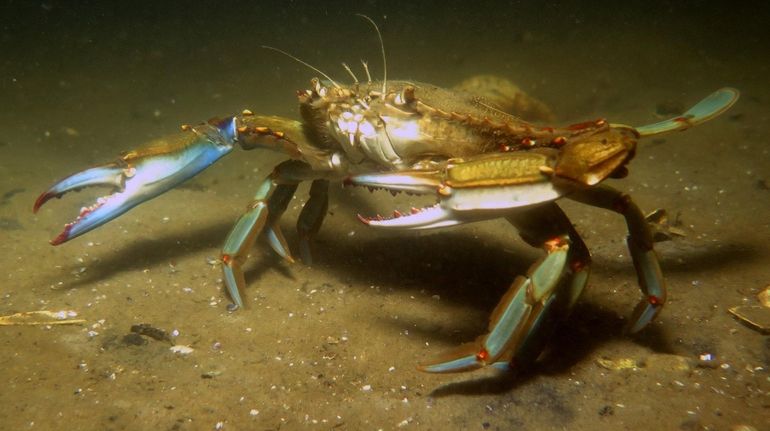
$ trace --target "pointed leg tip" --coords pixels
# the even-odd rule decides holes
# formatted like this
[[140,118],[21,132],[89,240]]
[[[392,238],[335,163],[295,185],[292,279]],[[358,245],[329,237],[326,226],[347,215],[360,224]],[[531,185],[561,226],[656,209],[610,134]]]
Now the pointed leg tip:
[[[438,373],[442,374],[472,371],[479,369],[487,365],[487,363],[479,359],[478,354],[463,354],[457,355],[449,352],[443,360],[426,364],[418,364],[417,369],[423,372],[430,373]],[[465,350],[464,346],[459,347],[464,351]]]
[[312,253],[310,247],[310,239],[307,235],[300,238],[299,248],[300,250],[300,256],[303,263],[307,266],[313,266],[313,260]]
[[436,374],[447,373],[447,371],[445,370],[441,370],[436,367],[436,364],[428,364],[420,363],[416,365],[416,369],[421,372],[425,373]]
[[236,294],[231,294],[231,299],[233,302],[227,305],[227,310],[231,312],[244,308],[244,304],[242,298],[240,297],[240,293]]
[[436,364],[436,363],[427,364],[425,363],[420,363],[416,365],[416,369],[421,372],[433,374],[447,374],[465,371],[467,370],[457,370],[450,368],[445,367],[445,364],[441,363]]
[[231,302],[226,304],[226,310],[231,313],[245,308],[245,304],[242,297],[240,292],[236,285],[232,290],[229,286],[225,286],[227,291],[227,293]]

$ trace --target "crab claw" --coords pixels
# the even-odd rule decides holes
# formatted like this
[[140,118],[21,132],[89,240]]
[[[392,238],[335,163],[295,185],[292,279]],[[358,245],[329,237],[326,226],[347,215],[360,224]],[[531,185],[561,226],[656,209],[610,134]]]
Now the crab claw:
[[[372,173],[352,176],[346,179],[345,184],[350,185],[367,187],[371,190],[378,189],[385,189],[391,191],[394,195],[398,192],[407,192],[413,194],[426,194],[435,193],[440,190],[450,190],[442,184],[442,171],[434,171],[413,170],[393,173]],[[381,216],[366,217],[359,213],[358,218],[364,224],[376,227],[402,229],[417,229],[434,228],[454,225],[460,223],[451,217],[451,213],[441,207],[440,202],[431,206],[422,208],[414,207],[406,213],[395,210],[392,218],[385,218]]]
[[112,186],[115,190],[112,194],[99,198],[91,206],[83,207],[75,220],[65,225],[64,229],[50,244],[57,245],[83,234],[119,216],[135,206],[169,190],[203,170],[231,151],[237,138],[235,119],[231,117],[215,124],[205,124],[188,128],[182,133],[152,142],[148,147],[126,153],[117,161],[87,169],[69,176],[56,183],[38,197],[33,208],[34,213],[51,198],[59,198],[67,192],[90,186]]
[[566,192],[549,180],[554,160],[550,155],[533,153],[494,153],[463,159],[450,159],[442,169],[432,170],[415,169],[391,173],[379,173],[355,175],[346,180],[346,184],[386,190],[394,192],[404,191],[415,194],[435,194],[438,198],[438,202],[428,207],[414,208],[407,212],[394,211],[392,218],[358,216],[363,223],[374,227],[404,229],[426,229],[443,227],[500,217],[513,208],[528,206],[556,199]]
[[349,177],[345,181],[345,185],[363,186],[375,188],[383,188],[394,191],[402,191],[417,194],[427,194],[435,191],[441,184],[442,172],[437,170],[410,170],[405,171],[388,173],[376,173],[362,174]]

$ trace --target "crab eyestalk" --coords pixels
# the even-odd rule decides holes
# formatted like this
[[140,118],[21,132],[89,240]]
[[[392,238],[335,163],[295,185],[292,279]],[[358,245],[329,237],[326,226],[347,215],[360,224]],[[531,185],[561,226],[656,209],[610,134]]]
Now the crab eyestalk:
[[82,208],[77,218],[66,225],[61,233],[50,242],[54,245],[58,245],[92,230],[121,215],[132,208],[169,190],[203,170],[231,151],[237,139],[236,120],[234,116],[220,122],[184,128],[182,133],[154,141],[144,148],[125,153],[119,160],[75,173],[57,182],[39,196],[33,207],[34,212],[52,198],[60,198],[67,192],[93,186],[111,186],[115,190],[110,194],[99,198],[91,205]]

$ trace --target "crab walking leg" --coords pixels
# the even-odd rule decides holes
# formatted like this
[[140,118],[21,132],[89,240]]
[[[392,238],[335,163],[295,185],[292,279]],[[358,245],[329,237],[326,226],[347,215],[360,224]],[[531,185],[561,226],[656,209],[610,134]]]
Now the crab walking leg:
[[265,228],[265,233],[271,246],[276,253],[290,263],[294,263],[294,258],[292,257],[288,246],[279,224],[280,219],[294,195],[299,183],[291,183],[287,184],[278,184],[269,200],[267,225]]
[[590,255],[585,245],[559,207],[554,203],[547,203],[508,215],[507,219],[520,230],[522,238],[530,244],[545,249],[546,255],[531,266],[526,276],[517,277],[492,314],[488,333],[431,363],[422,365],[420,369],[427,372],[442,373],[468,371],[491,365],[497,368],[525,366],[535,360],[542,349],[555,324],[575,302],[585,286],[589,271]]
[[655,318],[662,308],[666,300],[666,286],[653,245],[653,237],[644,215],[628,195],[608,186],[601,185],[596,187],[577,191],[567,196],[571,199],[590,205],[611,210],[620,214],[625,218],[628,228],[627,245],[636,270],[639,284],[644,296],[635,309],[630,322],[629,331],[633,333],[641,330]]
[[[590,272],[591,259],[589,250],[574,227],[558,205],[553,203],[545,205],[543,212],[513,214],[506,218],[519,230],[521,238],[534,247],[543,247],[548,253],[552,246],[552,238],[561,238],[566,230],[570,248],[567,257],[566,268],[561,269],[566,272],[562,286],[548,297],[543,296],[534,312],[527,332],[516,350],[511,352],[511,358],[492,364],[497,368],[504,369],[526,367],[536,360],[545,346],[557,323],[567,318],[571,310],[586,286]],[[537,270],[548,271],[548,267]]]
[[297,225],[297,230],[299,234],[300,250],[300,254],[303,261],[306,265],[312,265],[312,256],[310,248],[310,243],[313,237],[319,230],[327,213],[328,207],[328,196],[329,180],[319,179],[312,182],[309,194],[309,198],[305,204],[298,218]]
[[[240,291],[246,285],[242,269],[242,265],[248,256],[248,252],[253,245],[259,233],[265,228],[266,223],[270,218],[271,224],[268,236],[272,247],[283,257],[290,256],[278,224],[278,219],[288,203],[298,183],[313,176],[312,170],[306,163],[291,160],[279,164],[273,171],[260,185],[252,201],[247,210],[238,220],[228,236],[222,250],[222,261],[224,277],[227,290],[235,304],[239,307],[243,307]],[[278,211],[274,217],[269,217],[270,208]],[[276,197],[276,203],[272,203],[272,197]]]

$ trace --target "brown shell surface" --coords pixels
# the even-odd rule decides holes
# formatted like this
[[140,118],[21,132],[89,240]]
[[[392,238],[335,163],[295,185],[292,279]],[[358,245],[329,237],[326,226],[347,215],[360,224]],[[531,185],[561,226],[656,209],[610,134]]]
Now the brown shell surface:
[[409,86],[414,87],[414,101],[403,108],[419,118],[421,131],[427,136],[422,142],[415,142],[407,154],[401,154],[407,159],[418,158],[422,156],[437,155],[449,158],[456,157],[467,157],[490,152],[499,152],[501,148],[527,149],[531,148],[530,142],[549,142],[554,136],[554,130],[550,128],[541,128],[496,108],[481,97],[442,88],[431,84],[402,81],[389,81],[388,93],[399,93]]
[[547,105],[543,102],[523,91],[519,86],[507,79],[496,75],[484,74],[469,77],[451,88],[457,92],[466,92],[483,98],[501,110],[530,121],[549,123],[555,121],[555,116]]

